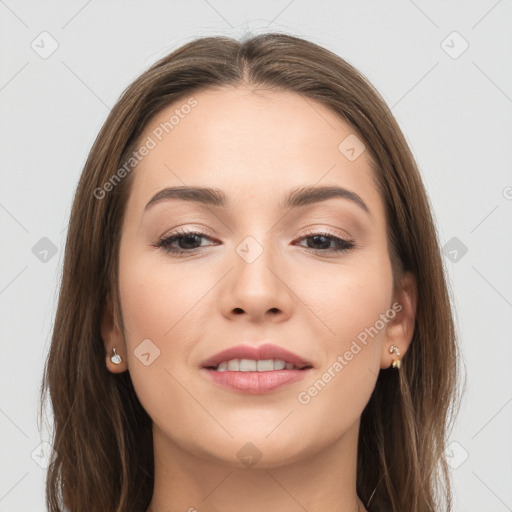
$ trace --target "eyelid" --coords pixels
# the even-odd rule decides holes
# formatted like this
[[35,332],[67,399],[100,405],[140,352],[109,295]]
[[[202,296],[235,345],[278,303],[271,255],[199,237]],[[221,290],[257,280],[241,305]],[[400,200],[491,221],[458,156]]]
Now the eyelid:
[[188,224],[175,227],[169,230],[160,236],[159,239],[163,239],[168,238],[172,236],[184,234],[195,233],[205,235],[208,237],[214,238],[213,231],[206,226],[202,225],[196,226]]
[[300,239],[306,236],[316,235],[321,233],[330,236],[342,238],[345,241],[349,242],[353,242],[354,238],[347,232],[338,228],[331,227],[327,228],[318,226],[311,228],[309,228],[304,232],[300,235]]
[[[164,240],[175,236],[191,234],[195,234],[211,240],[209,241],[216,241],[211,229],[210,229],[205,226],[200,226],[199,228],[186,225],[177,227],[170,230],[159,237],[158,240]],[[348,242],[353,242],[354,238],[347,232],[338,228],[328,227],[330,228],[325,228],[318,226],[313,227],[309,227],[294,239],[295,240],[309,236],[317,235],[321,234],[329,236],[338,237]]]

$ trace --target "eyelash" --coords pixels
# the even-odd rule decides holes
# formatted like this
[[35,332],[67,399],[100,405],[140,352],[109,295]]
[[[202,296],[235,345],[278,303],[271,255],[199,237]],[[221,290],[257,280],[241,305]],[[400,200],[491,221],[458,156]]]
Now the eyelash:
[[[190,249],[181,249],[171,246],[170,244],[183,238],[193,235],[204,238],[210,238],[208,235],[202,232],[190,230],[178,230],[170,236],[161,238],[153,247],[161,248],[167,253],[173,254],[179,257],[185,253],[191,254],[201,248],[201,247]],[[352,240],[348,240],[335,236],[331,233],[325,232],[310,232],[301,237],[299,240],[303,240],[320,236],[333,240],[337,244],[337,248],[321,249],[317,249],[306,247],[306,249],[319,253],[342,253],[354,248],[356,245]]]

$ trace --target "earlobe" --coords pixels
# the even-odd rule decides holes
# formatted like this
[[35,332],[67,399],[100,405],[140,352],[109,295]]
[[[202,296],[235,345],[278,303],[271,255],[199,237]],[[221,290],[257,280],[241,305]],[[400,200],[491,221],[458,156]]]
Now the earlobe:
[[410,272],[406,272],[401,281],[394,298],[393,309],[396,313],[395,317],[388,324],[383,342],[381,357],[381,368],[389,368],[390,366],[399,369],[401,364],[401,360],[408,349],[414,334],[417,305],[417,286],[415,276]]
[[114,312],[110,295],[106,299],[102,316],[100,329],[103,342],[105,349],[106,365],[109,371],[113,373],[120,373],[127,370],[126,345],[121,330],[117,324],[114,317]]

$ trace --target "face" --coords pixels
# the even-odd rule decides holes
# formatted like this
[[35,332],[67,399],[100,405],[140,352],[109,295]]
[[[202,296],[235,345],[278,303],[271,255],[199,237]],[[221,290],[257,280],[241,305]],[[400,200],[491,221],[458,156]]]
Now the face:
[[[388,367],[396,357],[387,350],[392,343],[400,345],[402,357],[411,333],[407,317],[407,297],[393,295],[393,279],[387,245],[384,205],[374,183],[369,154],[348,124],[321,104],[293,93],[239,88],[210,89],[193,95],[194,106],[186,109],[187,100],[167,107],[150,122],[139,142],[149,148],[134,171],[132,187],[126,208],[119,257],[119,287],[124,333],[103,326],[104,339],[109,356],[113,346],[124,356],[122,365],[107,364],[111,371],[129,371],[140,402],[153,420],[155,438],[198,456],[242,466],[244,450],[260,454],[260,468],[289,463],[322,450],[355,428],[375,386],[380,369]],[[247,358],[238,372],[234,362],[224,371],[203,368],[206,361],[221,352],[241,345],[250,351],[219,356],[222,361]],[[297,356],[293,366],[279,370],[280,360],[291,363],[293,355],[257,350],[263,345],[274,345],[275,350],[284,349]],[[297,195],[308,188],[339,187],[325,195]],[[224,205],[211,194],[193,195],[194,187],[211,188],[224,197]],[[177,191],[156,195],[171,187],[181,187],[187,194],[180,196]],[[274,362],[251,363],[256,359]]]

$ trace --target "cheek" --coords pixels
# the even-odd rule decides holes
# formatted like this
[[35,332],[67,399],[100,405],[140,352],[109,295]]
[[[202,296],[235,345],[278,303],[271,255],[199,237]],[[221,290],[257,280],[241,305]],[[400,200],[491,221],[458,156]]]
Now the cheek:
[[169,340],[176,338],[178,332],[189,332],[182,327],[193,328],[199,312],[202,307],[200,299],[205,296],[212,284],[208,282],[208,276],[198,275],[198,271],[193,265],[167,264],[164,255],[157,259],[127,254],[120,262],[119,279],[124,321],[129,343],[134,344],[146,337],[170,346]]
[[120,293],[130,376],[140,402],[157,425],[191,425],[203,412],[194,408],[194,404],[185,390],[192,389],[191,376],[195,376],[187,365],[190,358],[191,347],[202,337],[215,306],[207,292],[216,284],[211,273],[202,276],[193,265],[168,264],[164,256],[156,262],[146,255],[121,252],[119,271]]
[[297,268],[293,273],[302,277],[294,280],[295,291],[317,320],[316,326],[322,341],[318,347],[326,346],[331,350],[341,350],[361,333],[374,325],[390,306],[392,294],[392,277],[391,266],[385,254],[372,258],[354,259],[354,264],[334,265],[327,271],[324,265],[311,268],[306,275]]
[[322,282],[316,281],[316,286],[303,282],[304,295],[311,301],[313,312],[321,321],[321,334],[318,340],[318,348],[322,350],[321,361],[322,366],[311,381],[305,383],[298,401],[312,418],[325,419],[326,414],[333,415],[335,429],[339,428],[340,422],[350,424],[359,417],[370,397],[380,370],[380,363],[382,344],[388,323],[394,316],[391,306],[392,290],[392,270],[388,259],[384,253],[380,258],[367,259],[365,264],[342,268],[332,273]]

